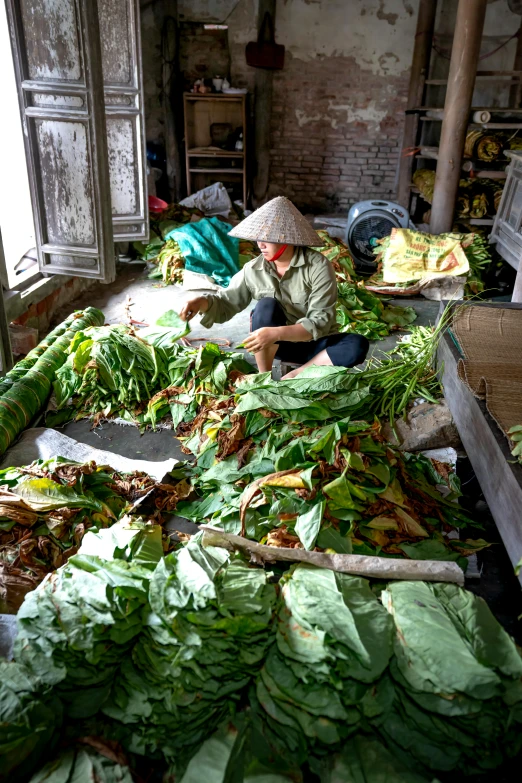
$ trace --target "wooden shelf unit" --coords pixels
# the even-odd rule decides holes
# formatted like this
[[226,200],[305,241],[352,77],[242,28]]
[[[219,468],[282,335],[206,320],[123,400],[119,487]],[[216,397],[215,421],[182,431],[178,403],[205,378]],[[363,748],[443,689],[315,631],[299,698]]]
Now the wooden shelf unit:
[[[247,94],[206,94],[184,93],[184,106],[187,191],[189,195],[217,181],[235,184],[240,176],[241,180],[236,191],[237,195],[241,194],[243,205],[246,209],[248,194],[248,172]],[[243,151],[239,152],[212,147],[210,126],[215,123],[230,123],[233,132],[240,127],[243,134]],[[194,159],[218,159],[220,166],[194,166]],[[243,161],[241,166],[226,166],[226,161]]]

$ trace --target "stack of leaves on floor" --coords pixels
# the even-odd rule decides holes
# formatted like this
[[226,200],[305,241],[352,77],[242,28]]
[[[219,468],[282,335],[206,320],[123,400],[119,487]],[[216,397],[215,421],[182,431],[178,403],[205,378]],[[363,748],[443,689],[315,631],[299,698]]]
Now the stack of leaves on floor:
[[[453,560],[466,569],[468,555],[489,545],[482,539],[468,538],[480,525],[468,517],[455,501],[459,494],[458,480],[447,465],[391,448],[379,433],[379,426],[347,418],[325,426],[312,428],[291,422],[274,429],[273,420],[256,411],[242,421],[232,416],[230,433],[241,432],[245,441],[227,442],[237,450],[214,464],[214,457],[226,441],[220,438],[214,421],[208,424],[198,461],[199,467],[213,463],[192,481],[202,499],[178,504],[178,513],[196,522],[207,521],[229,533],[245,535],[249,538],[273,546],[431,560]],[[451,494],[444,498],[437,488],[443,484]],[[463,541],[449,536],[460,527]],[[185,444],[195,448],[196,436]]]
[[257,681],[256,696],[265,713],[270,734],[282,736],[291,754],[296,754],[299,765],[305,762],[309,754],[319,757],[337,747],[364,726],[367,715],[371,716],[386,704],[386,696],[382,694],[379,702],[375,697],[376,685],[388,666],[392,651],[393,621],[371,590],[368,580],[302,564],[290,570],[283,578],[275,643],[271,648]]
[[513,641],[496,620],[484,600],[453,584],[398,582],[390,583],[382,595],[382,601],[393,617],[396,629],[393,658],[390,667],[391,679],[395,693],[391,709],[377,718],[374,724],[389,748],[413,768],[443,772],[458,770],[461,775],[487,774],[522,751],[522,659]]
[[[385,743],[390,755],[384,753],[385,770],[392,755],[397,759],[392,780],[413,781],[454,770],[464,777],[488,773],[515,758],[522,748],[522,659],[514,643],[492,615],[484,600],[450,583],[391,582],[381,594],[382,606],[367,580],[300,564],[289,571],[282,581],[276,640],[257,681],[257,699],[250,702],[260,717],[266,741],[277,755],[293,760],[298,768],[306,758],[323,781],[366,780],[362,777],[335,777],[338,773],[363,766],[356,753],[367,741],[377,750]],[[381,761],[376,756],[369,780],[389,780],[377,775]],[[341,745],[341,756],[332,756]],[[402,763],[404,777],[397,776]]]
[[162,753],[172,761],[197,746],[219,723],[225,716],[234,714],[241,694],[263,662],[270,639],[275,587],[268,584],[269,573],[249,566],[223,549],[211,547],[203,549],[196,537],[184,548],[160,560],[151,578],[149,595],[150,609],[146,629],[123,665],[112,692],[102,710],[106,715],[126,725],[130,735],[126,742],[132,751],[142,754]]
[[51,333],[50,340],[43,344],[44,351],[39,346],[11,370],[1,383],[0,410],[0,454],[4,452],[33,418],[44,406],[51,392],[51,385],[59,370],[66,360],[68,349],[75,335],[82,330],[90,326],[103,323],[104,317],[100,310],[88,307],[85,311],[77,312]]
[[178,344],[178,340],[188,333],[189,327],[173,310],[158,319],[157,325],[136,331],[123,325],[106,326],[98,329],[88,329],[77,334],[71,346],[69,358],[58,374],[54,386],[57,412],[48,416],[48,423],[55,426],[72,418],[94,417],[95,424],[105,418],[121,418],[144,427],[150,423],[154,428],[157,422],[165,416],[171,416],[175,427],[182,420],[189,421],[196,417],[198,406],[207,394],[221,394],[232,389],[232,380],[254,370],[240,354],[222,351],[216,344],[208,343],[198,349],[187,348]]
[[62,700],[67,718],[82,719],[95,715],[109,695],[115,676],[142,630],[146,616],[143,610],[148,607],[148,589],[154,566],[163,555],[161,527],[139,521],[124,520],[111,528],[87,533],[79,553],[71,557],[65,566],[51,574],[32,592],[27,595],[17,617],[19,632],[14,644],[14,657],[47,684],[55,686],[55,692]]
[[274,576],[221,548],[202,546],[200,535],[170,555],[163,554],[159,527],[127,520],[97,533],[87,532],[79,553],[28,596],[18,616],[19,634],[14,647],[15,663],[4,664],[0,689],[0,741],[2,773],[7,758],[12,781],[21,769],[30,775],[45,744],[50,752],[59,732],[62,704],[66,729],[61,736],[73,754],[59,757],[34,778],[35,783],[57,768],[67,777],[77,761],[109,783],[128,781],[126,765],[113,757],[120,769],[109,767],[89,750],[78,750],[77,738],[101,737],[95,748],[121,742],[125,751],[169,765],[176,780],[193,783],[213,774],[215,783],[228,780],[225,773],[234,771],[238,781],[307,781],[314,772],[323,783],[342,783],[350,779],[372,783],[418,783],[450,770],[465,776],[495,769],[518,753],[522,742],[522,661],[516,647],[481,599],[454,585],[404,581],[372,585],[366,579],[304,564],[290,567],[281,577],[278,598],[272,580]]
[[131,772],[125,755],[116,748],[105,744],[96,737],[87,737],[80,740],[78,744],[60,752],[58,756],[43,766],[31,779],[28,783],[71,783],[75,781],[79,783],[129,783],[135,783],[136,779]]
[[37,671],[32,671],[22,664],[0,660],[0,783],[11,783],[16,780],[26,780],[31,773],[54,747],[58,739],[62,721],[62,706],[51,686],[43,683],[40,679]]
[[87,530],[110,527],[140,499],[145,497],[155,513],[161,510],[171,511],[180,497],[186,497],[190,490],[186,483],[169,486],[159,484],[145,473],[121,474],[106,466],[98,466],[93,462],[82,464],[58,457],[47,460],[38,460],[26,467],[0,470],[0,583],[2,587],[1,610],[12,612],[18,609],[26,592],[33,589],[47,574],[63,565],[78,549]]
[[79,553],[28,596],[18,615],[19,633],[13,650],[17,661],[39,676],[43,684],[54,685],[54,692],[62,700],[67,719],[88,721],[101,712],[95,722],[105,728],[107,738],[123,741],[127,749],[138,754],[173,760],[189,755],[229,715],[235,714],[241,696],[263,664],[272,634],[272,621],[276,592],[265,570],[247,565],[242,558],[219,548],[203,549],[197,536],[178,551],[163,557],[160,527],[128,520],[96,533],[87,533]]
[[384,300],[367,290],[363,284],[351,285],[347,283],[338,283],[338,299],[336,311],[336,316],[340,333],[358,333],[372,340],[379,340],[385,338],[393,330],[406,327],[417,319],[417,314],[413,308],[384,304]]

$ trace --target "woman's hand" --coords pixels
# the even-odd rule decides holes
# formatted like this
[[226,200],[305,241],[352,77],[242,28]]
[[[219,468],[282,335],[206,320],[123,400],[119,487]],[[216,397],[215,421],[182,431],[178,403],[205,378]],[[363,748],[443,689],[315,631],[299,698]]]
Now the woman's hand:
[[194,316],[200,312],[206,312],[208,308],[208,301],[206,297],[202,296],[189,299],[186,301],[179,313],[180,318],[185,321],[190,321]]
[[269,346],[274,344],[278,339],[278,327],[263,327],[253,332],[245,339],[243,344],[246,349],[252,353],[256,353]]

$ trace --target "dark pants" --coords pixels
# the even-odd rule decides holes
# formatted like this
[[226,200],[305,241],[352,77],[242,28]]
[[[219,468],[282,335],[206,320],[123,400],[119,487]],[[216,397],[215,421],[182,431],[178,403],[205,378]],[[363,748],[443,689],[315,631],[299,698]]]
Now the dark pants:
[[[284,362],[295,363],[301,365],[306,363],[323,350],[325,350],[334,366],[352,367],[364,361],[369,349],[369,342],[366,337],[356,334],[333,334],[325,337],[307,342],[295,342],[283,341],[279,342],[276,357]],[[287,318],[281,305],[276,299],[267,297],[259,300],[251,315],[251,329],[254,331],[263,327],[278,327],[287,325]]]

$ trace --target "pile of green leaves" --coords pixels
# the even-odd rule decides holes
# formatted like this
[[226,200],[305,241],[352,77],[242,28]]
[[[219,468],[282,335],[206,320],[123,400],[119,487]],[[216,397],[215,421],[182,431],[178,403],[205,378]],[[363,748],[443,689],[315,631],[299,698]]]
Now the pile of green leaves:
[[153,568],[163,555],[160,527],[136,521],[124,520],[111,528],[87,533],[79,553],[71,557],[65,566],[51,574],[32,592],[27,595],[18,615],[18,635],[15,641],[14,657],[47,684],[55,686],[55,693],[62,699],[67,717],[75,719],[87,718],[96,714],[108,696],[117,672],[142,630],[145,619],[144,610],[148,605],[148,590]]
[[257,699],[267,714],[266,720],[274,734],[282,733],[290,752],[301,751],[301,764],[309,753],[320,756],[330,749],[337,747],[364,726],[366,712],[371,717],[380,706],[374,695],[375,684],[387,668],[392,652],[393,620],[372,592],[367,580],[302,564],[289,571],[281,581],[282,588],[278,611],[276,642],[271,648],[257,681],[256,690]]
[[[418,582],[390,582],[378,600],[379,589],[372,590],[367,580],[302,564],[292,568],[281,581],[276,640],[258,677],[256,698],[250,699],[253,710],[260,714],[265,739],[277,756],[285,757],[299,767],[306,758],[323,781],[368,780],[418,781],[435,773],[456,772],[467,777],[493,770],[518,754],[522,746],[522,659],[513,641],[500,626],[483,600],[456,585]],[[393,772],[392,778],[377,776],[380,769]],[[363,756],[374,749],[373,765]],[[354,777],[341,777],[352,769]],[[389,751],[381,754],[383,742]]]
[[[2,676],[0,707],[0,745],[14,775],[22,768],[29,774],[40,756],[39,730],[52,751],[56,723],[61,721],[60,703],[48,717],[50,690],[62,702],[67,724],[67,740],[103,735],[96,748],[119,740],[127,751],[168,763],[176,779],[191,783],[207,778],[217,781],[304,782],[313,771],[323,783],[343,783],[347,780],[423,783],[422,773],[453,771],[465,775],[495,768],[519,751],[522,740],[522,661],[515,646],[480,599],[454,585],[399,582],[372,588],[367,580],[303,564],[291,567],[282,577],[278,599],[271,575],[221,548],[202,547],[200,535],[171,555],[163,556],[160,528],[153,525],[126,521],[85,536],[80,552],[28,596],[19,614],[19,632],[14,651],[17,663],[7,665],[16,677]],[[128,783],[128,771],[119,754],[110,765],[86,748],[73,747],[35,776],[34,782],[70,780],[73,768],[109,783]]]
[[[198,523],[206,520],[229,533],[240,534],[269,545],[358,554],[456,561],[463,568],[467,566],[466,556],[488,545],[483,539],[451,539],[447,534],[458,527],[465,533],[481,526],[468,517],[454,501],[459,495],[458,481],[448,468],[420,455],[409,454],[390,447],[379,434],[379,427],[348,418],[319,427],[308,427],[290,422],[273,428],[273,422],[257,411],[246,415],[243,422],[223,420],[222,426],[231,425],[231,432],[243,431],[248,447],[247,455],[241,442],[237,451],[216,462],[213,457],[224,443],[214,421],[203,429],[203,441],[197,468],[209,466],[193,478],[193,485],[202,499],[178,503],[178,513]],[[436,488],[444,484],[451,493],[445,498]],[[184,445],[195,449],[195,436]]]
[[91,325],[102,324],[104,319],[103,313],[95,308],[87,308],[86,310],[77,312],[51,333],[50,340],[37,348],[11,370],[2,381],[0,387],[0,454],[4,452],[43,407],[48,399],[52,384],[60,367],[64,364],[69,347],[76,333]]
[[212,403],[216,398],[233,391],[237,382],[247,375],[255,373],[255,369],[244,358],[242,353],[222,351],[217,344],[207,343],[197,349],[188,349],[178,344],[169,349],[167,360],[168,385],[150,399],[146,413],[146,420],[153,426],[166,416],[170,416],[174,429],[182,422],[188,423],[193,422],[201,405],[208,401]]
[[52,688],[42,683],[37,676],[21,664],[0,660],[0,783],[11,783],[15,780],[25,779],[38,764],[41,758],[52,749],[58,737],[62,720],[61,703],[53,692]]
[[19,631],[14,650],[15,658],[48,685],[54,685],[56,695],[62,700],[67,718],[86,721],[101,711],[111,739],[123,740],[129,751],[173,760],[185,752],[188,756],[238,705],[239,699],[261,666],[271,640],[275,587],[267,582],[270,575],[262,569],[252,567],[223,549],[202,547],[197,536],[178,551],[163,557],[160,527],[126,519],[109,529],[86,533],[80,552],[27,596],[18,616]]
[[151,578],[149,595],[150,609],[147,625],[129,657],[125,659],[112,692],[103,709],[104,714],[127,725],[131,733],[127,743],[132,751],[143,754],[160,753],[173,760],[183,752],[198,745],[235,707],[241,694],[263,662],[270,639],[275,587],[268,584],[268,574],[263,570],[252,568],[222,549],[210,547],[203,549],[197,537],[191,540],[186,547],[160,560]]
[[189,332],[189,326],[173,311],[169,311],[157,321],[156,325],[137,331],[121,324],[78,332],[72,343],[67,361],[58,373],[54,386],[57,412],[48,416],[48,423],[55,426],[72,418],[94,417],[95,423],[104,418],[119,417],[143,427],[149,424],[155,427],[158,421],[171,414],[175,427],[181,420],[190,421],[196,417],[198,406],[205,395],[223,394],[229,388],[230,378],[254,371],[241,354],[222,351],[216,344],[208,343],[198,349],[188,348],[179,344],[178,340]]
[[48,460],[38,460],[26,467],[0,470],[0,558],[5,594],[3,601],[13,611],[20,597],[9,595],[9,577],[22,573],[31,578],[33,588],[50,572],[62,566],[70,556],[76,553],[86,531],[91,528],[109,527],[129,508],[132,503],[155,487],[157,483],[145,474],[120,474],[105,466],[98,466],[93,462],[84,465],[59,457]]
[[363,284],[351,285],[347,283],[338,283],[338,299],[336,311],[336,316],[340,333],[358,333],[372,340],[380,340],[389,335],[391,331],[407,326],[418,318],[414,308],[383,304],[384,300],[367,290]]
[[169,384],[166,348],[173,345],[189,331],[187,324],[179,319],[178,323],[170,327],[150,327],[137,334],[130,326],[114,325],[88,329],[78,332],[71,344],[69,357],[58,373],[54,385],[57,411],[63,411],[63,417],[54,417],[51,423],[55,425],[75,415],[79,418],[87,416],[109,417],[115,415],[132,420],[143,411],[147,402],[155,393]]
[[495,619],[485,602],[471,593],[451,584],[399,582],[389,584],[381,599],[393,617],[396,629],[393,658],[390,666],[391,680],[395,693],[391,709],[380,716],[376,723],[379,732],[389,748],[413,768],[444,772],[456,769],[465,776],[492,771],[522,750],[522,659],[513,641]]

